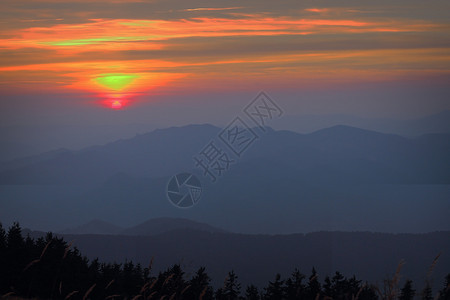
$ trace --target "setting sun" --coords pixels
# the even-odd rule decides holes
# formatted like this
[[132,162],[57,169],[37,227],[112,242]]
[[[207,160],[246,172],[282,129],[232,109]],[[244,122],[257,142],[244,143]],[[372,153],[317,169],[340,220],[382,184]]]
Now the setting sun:
[[122,104],[121,101],[117,100],[116,100],[112,102],[111,107],[111,108],[116,109],[120,109],[122,108]]
[[130,95],[126,94],[105,94],[103,95],[98,95],[96,96],[100,99],[104,99],[101,101],[101,105],[106,108],[109,108],[115,110],[119,110],[123,109],[128,106],[130,97]]

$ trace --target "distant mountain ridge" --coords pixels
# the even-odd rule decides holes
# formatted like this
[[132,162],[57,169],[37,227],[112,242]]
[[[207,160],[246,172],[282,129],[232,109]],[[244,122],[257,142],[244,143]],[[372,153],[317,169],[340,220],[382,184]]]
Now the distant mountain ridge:
[[205,142],[218,133],[220,129],[208,124],[202,125],[190,125],[182,127],[173,127],[165,129],[158,129],[148,133],[139,135],[129,139],[115,141],[104,145],[88,147],[78,151],[54,151],[36,156],[19,159],[0,165],[0,184],[16,183],[23,184],[100,184],[116,173],[124,172],[135,176],[156,177],[172,175],[180,170],[192,167],[192,152],[199,151]]
[[[387,134],[346,126],[340,125],[307,134],[302,134],[286,131],[276,131],[270,130],[265,133],[259,132],[260,137],[245,154],[240,162],[263,159],[293,166],[297,171],[311,173],[308,169],[320,165],[323,174],[334,174],[329,180],[363,180],[402,183],[450,183],[450,159],[447,155],[450,151],[449,134],[436,134],[428,138],[405,138],[397,135]],[[205,124],[156,130],[130,139],[121,140],[101,146],[90,147],[79,151],[58,151],[5,164],[0,167],[0,184],[100,184],[119,173],[126,176],[152,178],[174,175],[181,170],[189,171],[195,168],[192,157],[200,152],[202,148],[220,132],[220,128]]]
[[123,231],[123,228],[122,228],[111,223],[100,220],[92,220],[92,221],[74,228],[67,229],[60,232],[60,233],[65,234],[100,234],[109,235],[118,234]]
[[[152,259],[153,272],[163,271],[175,263],[181,264],[186,272],[194,272],[203,265],[214,280],[212,285],[220,287],[228,271],[234,270],[239,277],[239,282],[244,285],[251,284],[262,286],[273,279],[274,274],[279,273],[286,279],[296,267],[304,274],[308,275],[314,266],[321,280],[338,270],[348,277],[355,275],[361,280],[381,284],[388,276],[392,277],[400,261],[407,262],[401,271],[401,281],[405,278],[411,279],[418,284],[424,283],[434,258],[441,253],[431,275],[433,288],[441,288],[442,284],[441,280],[448,274],[450,262],[450,231],[433,232],[422,234],[396,234],[365,232],[316,232],[305,234],[273,235],[261,234],[255,235],[178,229],[147,236],[139,235],[57,234],[67,240],[74,241],[74,245],[90,259],[98,258],[103,262],[122,262],[129,259],[146,267]],[[32,238],[43,236],[44,232],[26,231]]]
[[153,218],[143,223],[127,228],[123,228],[102,220],[93,220],[87,223],[77,227],[60,231],[61,234],[90,234],[113,235],[140,236],[150,236],[164,233],[175,230],[190,230],[208,232],[212,233],[217,232],[225,233],[227,231],[212,226],[205,223],[198,222],[183,218],[176,218],[163,217],[159,218]]
[[406,120],[398,120],[386,118],[366,118],[343,114],[323,115],[286,115],[279,119],[272,122],[273,127],[279,130],[289,130],[301,133],[311,133],[318,130],[338,125],[343,125],[356,127],[368,130],[376,131],[388,134],[396,134],[408,137],[417,137],[425,134],[442,133],[450,133],[450,110],[445,110],[428,116]]
[[[0,162],[6,162],[14,158],[28,157],[54,149],[66,148],[71,149],[82,149],[98,143],[102,144],[122,138],[144,133],[162,126],[157,124],[131,123],[132,124],[108,125],[94,125],[82,124],[78,127],[74,126],[59,128],[57,124],[45,126],[16,126],[0,127],[0,134],[3,138],[0,142]],[[424,134],[441,133],[450,133],[450,110],[445,110],[431,115],[404,120],[384,118],[371,118],[342,114],[326,114],[314,115],[310,114],[298,115],[289,115],[288,111],[283,117],[277,120],[272,120],[270,125],[277,130],[288,130],[300,133],[311,133],[318,130],[341,124],[380,132],[412,137],[416,137]],[[79,135],[83,135],[82,139],[70,139],[74,135]],[[22,134],[10,134],[15,131]]]

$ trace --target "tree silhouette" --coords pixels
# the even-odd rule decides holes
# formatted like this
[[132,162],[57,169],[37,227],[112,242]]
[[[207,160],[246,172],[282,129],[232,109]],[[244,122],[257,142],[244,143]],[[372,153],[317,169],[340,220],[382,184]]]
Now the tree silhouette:
[[427,280],[425,287],[422,291],[421,298],[423,300],[433,300],[432,291],[431,287],[428,281]]
[[249,285],[246,290],[246,291],[245,295],[247,300],[260,300],[261,298],[257,287],[253,285]]
[[344,299],[352,299],[357,295],[360,290],[361,286],[361,281],[356,279],[356,278],[357,277],[353,276],[349,279],[345,279],[344,282],[344,286],[345,284],[343,295],[344,293]]
[[176,264],[164,272],[159,274],[158,279],[158,285],[160,298],[165,296],[169,298],[176,299],[181,299],[182,295],[181,295],[185,288],[187,288],[187,285],[184,279],[184,273],[181,268],[180,264]]
[[326,276],[324,280],[323,291],[325,297],[331,298],[332,296],[332,284],[331,280],[329,276]]
[[215,299],[220,300],[224,299],[223,290],[223,288],[218,288],[215,293]]
[[9,258],[5,260],[5,268],[9,271],[9,275],[6,279],[6,286],[8,287],[16,283],[17,283],[18,288],[24,288],[20,283],[19,279],[22,271],[26,266],[27,261],[29,257],[26,252],[25,242],[22,236],[22,231],[19,223],[15,222],[9,229],[6,236],[6,241],[7,245],[6,252],[6,257]]
[[375,287],[372,286],[366,283],[365,285],[360,288],[359,295],[357,298],[357,299],[364,300],[377,300],[378,298]]
[[[50,233],[45,236],[34,240],[28,236],[24,239],[19,223],[14,223],[6,232],[0,223],[0,296],[12,293],[19,298],[34,299],[170,299],[234,300],[239,299],[257,300],[264,299],[292,299],[375,300],[379,299],[374,286],[367,284],[361,285],[361,281],[354,276],[349,278],[337,271],[332,278],[326,276],[322,288],[314,267],[306,283],[303,283],[305,277],[297,268],[285,282],[279,274],[264,288],[265,292],[263,296],[254,284],[247,287],[244,297],[240,297],[240,284],[234,271],[229,272],[223,287],[215,291],[210,284],[211,280],[204,267],[199,268],[190,280],[186,280],[185,275],[180,265],[176,264],[155,276],[150,275],[151,266],[146,268],[127,260],[123,264],[113,263],[102,263],[97,259],[89,260],[81,254],[77,248]],[[409,300],[414,298],[415,291],[412,287],[412,281],[407,280],[401,290],[398,300]],[[438,294],[440,300],[450,300],[450,274],[445,277],[444,287]],[[431,287],[428,281],[420,296],[424,300],[433,300]]]
[[290,278],[286,280],[286,289],[285,287],[286,293],[286,298],[290,300],[293,299],[301,299],[305,297],[305,287],[303,283],[302,282],[305,277],[298,269],[295,269]]
[[[7,242],[6,237],[6,233],[1,222],[0,223],[0,251],[3,251],[6,249]],[[1,252],[3,253],[5,252]]]
[[270,300],[285,299],[285,291],[284,282],[285,281],[281,280],[281,276],[280,274],[276,274],[275,281],[269,283],[268,287],[266,288],[266,292],[264,296],[264,299]]
[[411,300],[413,299],[415,294],[415,290],[412,287],[412,282],[411,280],[407,280],[404,285],[402,289],[399,297],[399,300]]
[[211,278],[207,274],[204,267],[200,267],[189,282],[189,288],[184,295],[185,295],[187,299],[199,299],[201,295],[203,300],[208,300],[213,299],[213,289],[210,285]]
[[315,299],[317,296],[321,291],[321,286],[318,280],[318,275],[314,267],[313,266],[312,271],[307,284],[305,294],[307,299]]
[[230,300],[234,299],[238,299],[238,298],[240,294],[240,287],[241,289],[240,283],[237,282],[238,276],[234,273],[233,269],[231,272],[229,272],[224,284],[224,286],[222,290],[222,299]]
[[444,288],[440,291],[439,296],[441,300],[450,300],[450,273],[446,276],[444,284]]
[[[2,268],[6,268],[7,250],[7,240],[6,233],[3,227],[1,221],[0,224],[0,269]],[[6,293],[7,287],[6,280],[7,282],[7,276],[6,272],[0,272],[0,294],[2,294]]]
[[345,292],[347,287],[345,278],[341,273],[337,271],[331,280],[332,285],[331,288],[331,297],[334,299],[344,299],[345,297],[344,291]]

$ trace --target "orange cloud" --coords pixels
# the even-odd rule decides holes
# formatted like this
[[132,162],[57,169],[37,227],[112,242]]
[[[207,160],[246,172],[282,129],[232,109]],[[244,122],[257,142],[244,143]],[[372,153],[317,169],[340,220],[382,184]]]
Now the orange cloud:
[[184,11],[215,11],[232,10],[241,9],[245,7],[227,7],[223,8],[194,8],[181,10]]
[[305,9],[305,11],[318,13],[322,13],[330,11],[330,9],[326,8],[307,8],[309,9]]
[[[394,75],[398,76],[425,70],[435,70],[438,74],[444,66],[449,66],[449,53],[446,47],[391,49],[388,43],[381,45],[386,49],[349,49],[362,44],[361,37],[383,34],[399,41],[405,32],[417,34],[417,45],[421,42],[421,34],[439,34],[448,32],[448,25],[424,21],[414,21],[403,19],[365,18],[314,18],[254,14],[236,15],[232,18],[204,16],[182,19],[112,19],[98,18],[77,24],[64,23],[48,26],[34,26],[32,21],[29,28],[0,31],[6,37],[1,40],[0,50],[11,57],[15,56],[14,62],[0,67],[0,83],[23,82],[28,83],[33,81],[30,75],[48,78],[47,83],[55,82],[59,86],[98,93],[118,93],[134,95],[160,87],[178,84],[193,87],[192,80],[197,80],[196,85],[201,86],[203,82],[216,80],[219,85],[227,77],[241,81],[261,80],[261,76],[270,75],[271,82],[289,82],[294,79],[303,80],[317,79],[338,80],[351,79],[382,80]],[[337,39],[349,39],[348,49],[307,49],[312,39],[319,44],[330,45]],[[207,56],[202,52],[207,43],[216,44],[216,50],[222,47],[231,50]],[[209,11],[238,9],[239,7],[222,8],[192,8],[187,11]],[[235,53],[232,48],[238,47],[242,37],[246,38],[245,52]],[[282,37],[301,41],[295,48],[283,43]],[[329,8],[310,8],[305,11],[319,13],[329,12]],[[42,56],[36,57],[37,49]],[[192,57],[192,52],[198,53],[196,57]]]
[[438,25],[420,22],[412,25],[408,22],[374,22],[345,19],[309,19],[275,18],[251,18],[233,19],[200,17],[187,20],[132,20],[118,19],[114,20],[92,19],[90,23],[76,24],[61,24],[49,27],[33,27],[9,33],[16,37],[2,40],[2,48],[13,49],[18,49],[26,47],[45,48],[50,48],[62,50],[68,49],[72,52],[79,52],[99,50],[154,49],[152,50],[163,49],[165,45],[159,42],[177,38],[204,37],[249,36],[298,35],[306,35],[331,33],[336,34],[374,32],[418,32],[432,29]]

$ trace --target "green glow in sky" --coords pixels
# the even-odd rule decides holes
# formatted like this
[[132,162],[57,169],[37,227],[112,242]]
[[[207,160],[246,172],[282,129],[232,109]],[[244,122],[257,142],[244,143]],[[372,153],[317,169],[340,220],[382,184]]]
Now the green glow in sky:
[[138,36],[134,36],[130,37],[105,37],[99,38],[79,39],[65,40],[61,41],[47,42],[42,42],[42,44],[54,46],[78,46],[96,44],[114,42],[140,41],[148,39],[146,38],[148,37]]
[[94,81],[99,84],[103,86],[113,90],[118,91],[122,90],[131,84],[138,77],[137,75],[121,74],[105,74],[105,75],[98,77],[95,78]]

